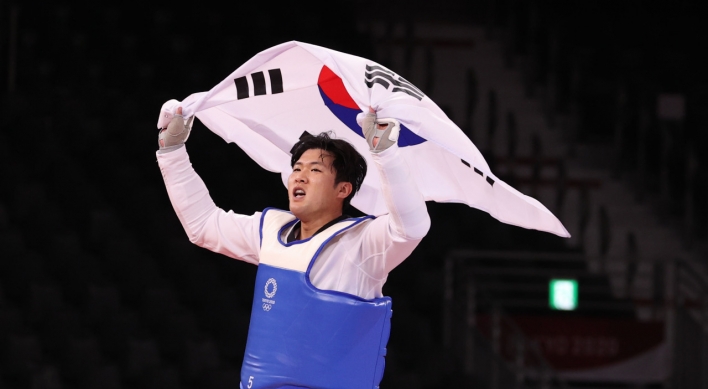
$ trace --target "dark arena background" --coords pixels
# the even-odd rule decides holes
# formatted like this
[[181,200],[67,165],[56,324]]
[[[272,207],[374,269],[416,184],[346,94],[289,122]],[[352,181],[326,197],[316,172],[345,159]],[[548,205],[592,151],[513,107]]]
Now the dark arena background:
[[[157,138],[156,121],[162,102],[209,89],[258,52],[285,41],[298,40],[369,58],[402,74],[442,107],[479,148],[498,177],[547,206],[573,235],[570,239],[502,224],[480,211],[458,204],[427,203],[433,227],[414,253],[391,274],[383,291],[395,300],[383,389],[481,388],[637,388],[708,389],[708,186],[706,140],[708,97],[705,14],[697,2],[492,0],[450,1],[212,2],[193,3],[0,0],[0,389],[237,388],[247,333],[256,267],[202,250],[189,242],[171,206],[156,161]],[[268,206],[287,208],[287,196],[278,175],[264,171],[235,145],[226,143],[198,122],[188,142],[192,161],[218,206],[249,215]]]

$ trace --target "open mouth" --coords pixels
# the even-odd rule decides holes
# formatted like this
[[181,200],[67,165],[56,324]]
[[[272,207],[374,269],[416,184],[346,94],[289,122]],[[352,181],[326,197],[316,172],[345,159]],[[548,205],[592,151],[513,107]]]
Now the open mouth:
[[305,191],[301,189],[295,189],[293,193],[293,196],[296,198],[301,198],[305,196]]

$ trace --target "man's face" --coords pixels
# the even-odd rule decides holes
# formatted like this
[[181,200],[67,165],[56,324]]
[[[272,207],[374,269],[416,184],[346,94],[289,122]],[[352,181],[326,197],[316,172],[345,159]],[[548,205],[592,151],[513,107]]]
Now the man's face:
[[288,180],[289,207],[291,212],[301,220],[306,221],[328,216],[333,213],[341,213],[342,202],[350,192],[341,187],[352,184],[342,182],[335,185],[336,173],[332,167],[333,156],[326,151],[319,149],[311,149],[304,152],[297,162],[293,165],[293,170]]

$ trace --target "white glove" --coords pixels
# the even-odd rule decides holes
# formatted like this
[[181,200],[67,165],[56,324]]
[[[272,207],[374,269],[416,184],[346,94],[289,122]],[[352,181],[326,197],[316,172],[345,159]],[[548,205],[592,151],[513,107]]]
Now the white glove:
[[184,118],[181,114],[182,109],[178,107],[178,111],[171,120],[167,127],[160,130],[158,137],[159,148],[162,150],[167,148],[184,144],[188,138],[191,130],[191,126],[194,118],[193,116],[186,120]]
[[385,118],[377,119],[375,111],[370,108],[370,110],[363,119],[361,124],[364,135],[370,147],[371,152],[375,153],[379,153],[387,149],[397,142],[400,132],[400,124],[397,119]]

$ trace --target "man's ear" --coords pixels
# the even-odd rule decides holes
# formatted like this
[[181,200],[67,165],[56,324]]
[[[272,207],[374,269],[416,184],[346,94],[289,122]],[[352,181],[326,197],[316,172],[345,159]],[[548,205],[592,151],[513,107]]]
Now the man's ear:
[[340,182],[338,185],[337,197],[340,198],[344,199],[350,195],[353,189],[353,187],[351,183],[347,182]]

